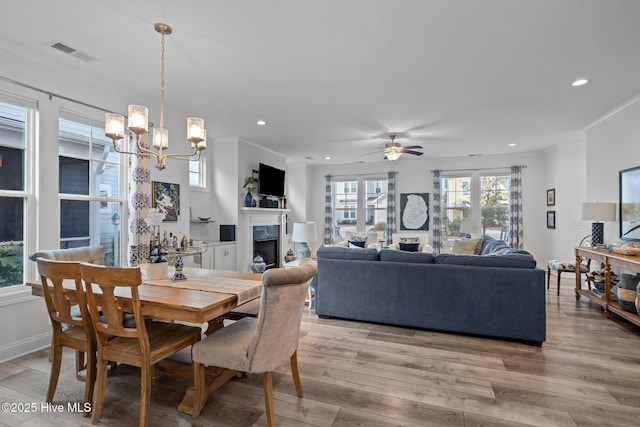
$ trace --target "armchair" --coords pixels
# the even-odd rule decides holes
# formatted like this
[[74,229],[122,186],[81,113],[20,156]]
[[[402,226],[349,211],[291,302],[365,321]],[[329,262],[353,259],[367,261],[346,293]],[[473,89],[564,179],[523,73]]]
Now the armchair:
[[337,246],[349,247],[349,241],[356,237],[361,238],[366,237],[364,248],[368,248],[372,247],[377,248],[377,240],[378,234],[375,232],[366,232],[362,233],[346,231],[345,234],[344,241],[336,243],[336,247]]
[[424,233],[392,233],[392,244],[388,245],[388,249],[396,250],[400,250],[400,243],[411,243],[404,240],[413,240],[417,239],[418,247],[418,252],[433,253],[433,247],[428,244],[428,234]]

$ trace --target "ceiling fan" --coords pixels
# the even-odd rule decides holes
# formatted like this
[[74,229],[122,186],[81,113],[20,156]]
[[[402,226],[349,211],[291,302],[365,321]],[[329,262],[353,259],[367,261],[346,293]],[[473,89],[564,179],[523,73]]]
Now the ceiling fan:
[[419,156],[423,155],[423,153],[418,151],[413,151],[416,149],[421,149],[424,147],[415,145],[413,146],[402,147],[401,143],[395,142],[396,135],[394,134],[389,135],[391,142],[387,143],[384,148],[384,159],[392,160],[392,161],[396,160],[403,154],[409,154]]

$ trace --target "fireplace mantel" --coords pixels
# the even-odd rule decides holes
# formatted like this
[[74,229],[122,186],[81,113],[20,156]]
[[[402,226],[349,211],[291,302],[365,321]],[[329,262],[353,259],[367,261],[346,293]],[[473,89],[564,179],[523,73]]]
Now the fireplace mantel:
[[280,225],[279,238],[279,255],[280,265],[284,265],[284,247],[287,215],[291,209],[265,208],[258,208],[242,207],[240,210],[242,218],[241,240],[237,255],[238,264],[237,267],[239,271],[249,271],[253,258],[253,227],[267,225]]

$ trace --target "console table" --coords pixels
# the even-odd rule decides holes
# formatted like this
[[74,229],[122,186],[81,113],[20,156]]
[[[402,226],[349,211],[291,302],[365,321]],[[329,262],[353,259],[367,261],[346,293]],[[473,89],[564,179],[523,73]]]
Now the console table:
[[575,247],[576,261],[576,265],[580,265],[582,258],[586,258],[598,261],[604,264],[605,274],[605,293],[601,296],[588,289],[582,289],[581,282],[581,275],[576,273],[576,300],[579,300],[580,296],[584,296],[595,302],[604,308],[606,318],[610,317],[611,312],[639,326],[640,326],[640,318],[637,314],[622,310],[619,306],[615,297],[610,293],[610,279],[611,267],[614,266],[637,273],[640,272],[640,257],[620,254],[609,252],[605,249],[599,249],[588,247]]

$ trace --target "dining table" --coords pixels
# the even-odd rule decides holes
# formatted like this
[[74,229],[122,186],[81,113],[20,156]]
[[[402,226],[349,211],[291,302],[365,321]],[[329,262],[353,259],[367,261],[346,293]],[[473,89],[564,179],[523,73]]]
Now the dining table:
[[[183,270],[186,280],[170,280],[173,272],[171,267],[166,278],[147,280],[143,278],[143,282],[138,288],[143,316],[147,317],[202,325],[205,334],[210,334],[223,327],[223,315],[237,307],[260,296],[262,288],[262,274],[185,267]],[[170,374],[192,379],[191,361],[182,357],[167,359],[160,364],[159,369]],[[218,389],[239,373],[213,367],[207,370],[207,380],[211,391]],[[130,289],[120,289],[115,293],[124,311],[133,310]],[[193,387],[189,387],[177,410],[191,415],[193,404]],[[41,282],[26,282],[31,288],[32,295],[44,297]],[[63,282],[71,300],[75,300],[75,285],[73,280]]]

